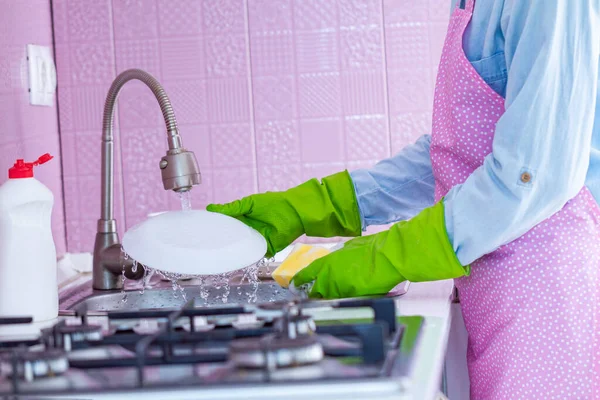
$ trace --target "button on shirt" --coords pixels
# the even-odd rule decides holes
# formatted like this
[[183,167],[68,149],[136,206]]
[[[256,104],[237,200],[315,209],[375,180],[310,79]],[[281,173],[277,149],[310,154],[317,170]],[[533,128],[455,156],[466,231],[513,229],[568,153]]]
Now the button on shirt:
[[[521,236],[533,227],[557,212],[586,185],[600,201],[600,104],[598,63],[600,58],[600,2],[596,0],[476,0],[472,20],[465,33],[463,45],[467,57],[475,69],[490,86],[505,99],[506,112],[497,123],[492,152],[464,183],[453,187],[444,199],[447,232],[459,260],[466,265]],[[389,223],[410,218],[434,202],[434,183],[429,152],[430,136],[424,135],[391,158],[382,161],[372,168],[351,171],[364,227]],[[452,0],[452,10],[458,0]]]

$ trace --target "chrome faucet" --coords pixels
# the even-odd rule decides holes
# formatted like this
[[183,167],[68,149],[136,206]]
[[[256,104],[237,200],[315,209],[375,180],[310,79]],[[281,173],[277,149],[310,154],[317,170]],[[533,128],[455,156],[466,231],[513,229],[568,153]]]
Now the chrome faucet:
[[132,267],[134,262],[124,259],[118,236],[114,216],[114,150],[113,133],[114,111],[118,95],[124,84],[131,80],[136,79],[147,85],[155,96],[159,104],[166,124],[168,148],[166,155],[162,157],[158,165],[161,171],[164,189],[179,192],[189,191],[193,186],[202,182],[198,164],[194,153],[185,149],[178,131],[175,115],[170,101],[163,87],[153,76],[141,70],[133,69],[122,72],[113,82],[106,97],[103,118],[102,149],[101,217],[98,222],[93,258],[93,289],[109,290],[122,288],[123,283],[121,276],[124,267],[126,276],[131,279],[140,279],[143,274],[143,267],[139,267],[134,271]]

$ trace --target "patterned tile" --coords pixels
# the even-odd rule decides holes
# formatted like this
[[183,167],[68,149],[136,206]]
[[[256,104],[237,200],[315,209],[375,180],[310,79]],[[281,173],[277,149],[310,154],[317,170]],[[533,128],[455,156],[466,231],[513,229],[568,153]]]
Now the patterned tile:
[[[0,111],[0,126],[4,134],[0,134],[0,145],[10,143],[15,141],[15,137],[12,135],[19,132],[20,119],[18,117],[20,110],[19,104],[16,102],[12,93],[0,93]],[[14,134],[8,134],[12,132]]]
[[249,28],[250,32],[284,31],[292,29],[292,0],[248,0]]
[[78,175],[79,171],[77,159],[77,136],[73,133],[69,133],[61,132],[60,138],[61,144],[60,143],[62,155],[61,161],[62,165],[62,171],[63,177],[75,177]]
[[300,73],[313,72],[327,72],[340,70],[337,32],[325,31],[327,32],[299,32],[296,37],[296,46],[297,68]]
[[340,32],[341,50],[341,66],[343,70],[353,70],[360,69],[373,71],[374,70],[382,70],[385,65],[385,59],[383,45],[383,34],[380,26],[376,28],[356,30],[348,30]]
[[[392,0],[383,0],[383,6],[385,22],[387,24],[405,23],[424,22],[428,20],[429,16],[429,6],[428,1],[412,1],[408,0],[404,1]],[[447,10],[449,9],[449,1],[445,0],[439,0],[444,3]]]
[[76,68],[71,68],[72,82],[73,86],[88,85],[107,85],[107,91],[114,74],[114,57],[113,46],[109,41],[105,43],[87,44],[70,44],[70,61]]
[[342,74],[342,89],[341,93],[343,101],[343,108],[345,115],[378,114],[384,114],[386,110],[385,104],[387,99],[386,98],[385,84],[384,77],[381,70],[374,72],[350,72]]
[[[29,105],[27,96],[23,96],[18,104],[20,109],[19,114],[21,118],[19,129],[21,131],[20,138],[25,140],[35,138],[42,138],[44,143],[51,141],[53,143],[58,141],[58,134],[54,135],[49,135],[49,124],[57,124],[56,118],[57,114],[55,107],[34,107]],[[52,131],[57,133],[55,126],[52,126]],[[39,144],[36,140],[34,144],[38,145]],[[37,154],[36,158],[41,154]]]
[[[433,69],[433,72],[436,76],[440,60],[448,24],[445,21],[440,23],[432,23],[429,28],[430,58]],[[435,77],[434,75],[433,82],[435,82]]]
[[66,232],[67,230],[67,246],[69,252],[92,252],[93,250],[97,223],[97,219],[78,219],[74,220],[67,217]]
[[338,18],[337,1],[327,0],[294,0],[293,7],[295,29],[300,30],[319,30],[331,28],[337,28],[339,23]]
[[250,38],[251,62],[253,76],[269,76],[273,75],[294,73],[295,69],[294,42],[294,37],[291,32],[268,32],[270,33],[252,34]]
[[[57,79],[60,83],[60,88],[72,86],[72,68],[75,66],[71,63],[70,56],[70,49],[69,44],[56,44],[54,48],[55,54],[55,61],[56,67]],[[1,60],[0,63],[0,74],[2,73],[1,70]],[[1,90],[1,83],[0,88]]]
[[439,21],[443,22],[447,24],[449,20],[451,13],[451,5],[449,1],[443,0],[429,0],[428,3],[429,19],[433,21]]
[[213,77],[242,76],[247,75],[248,69],[247,57],[248,51],[245,35],[219,35],[206,38],[206,67],[208,76]]
[[61,44],[66,43],[69,39],[69,20],[68,13],[69,5],[66,0],[55,0],[51,2],[52,12],[52,23],[54,32],[54,36],[55,44]]
[[142,127],[149,128],[154,128],[165,125],[157,101],[148,87],[144,84],[138,81],[131,81],[124,86],[119,96],[118,104],[119,116],[119,123],[122,128],[138,128]]
[[162,65],[162,75],[166,83],[174,80],[197,79],[205,76],[205,67],[204,44],[201,38],[195,37],[193,38],[161,39],[160,46],[160,61]]
[[[60,87],[57,91],[57,101],[59,105],[59,116],[60,122],[61,134],[65,132],[72,131],[75,129],[74,118],[74,108],[72,96],[72,91],[66,87]],[[60,80],[60,74],[59,77]]]
[[179,124],[179,129],[183,142],[185,148],[194,152],[202,173],[204,174],[205,169],[210,169],[212,166],[211,155],[212,153],[211,148],[210,131],[208,126],[198,125],[183,125]]
[[293,187],[302,183],[302,179],[301,166],[298,164],[285,164],[287,165],[275,166],[269,166],[259,167],[258,172],[258,188],[259,192],[274,191],[283,191]]
[[115,43],[116,53],[116,69],[119,73],[132,68],[141,69],[160,79],[161,75],[159,52],[159,45],[158,40],[128,40],[126,41],[119,41]]
[[205,33],[223,33],[227,34],[242,33],[246,31],[245,13],[246,9],[244,0],[203,0],[203,16]]
[[422,23],[414,23],[395,26],[386,26],[385,30],[386,50],[387,65],[388,69],[416,68],[416,66],[429,66],[431,62],[430,60],[429,37],[429,28],[428,24]]
[[11,93],[16,89],[28,89],[27,71],[23,69],[25,63],[23,62],[26,56],[26,48],[22,46],[7,43],[6,45],[0,44],[0,48],[2,52],[0,58],[0,92]]
[[299,76],[299,86],[298,90],[299,94],[299,112],[301,117],[319,117],[336,116],[340,114],[341,110],[340,83],[340,73],[329,73],[327,74],[307,74]]
[[344,163],[322,163],[318,164],[306,164],[302,165],[302,182],[312,179],[321,179],[330,175],[343,171],[345,167]]
[[215,78],[207,82],[207,91],[210,101],[208,104],[208,114],[210,122],[239,122],[248,121],[250,116],[250,109],[248,80],[244,78],[218,79]]
[[94,176],[99,174],[101,166],[101,131],[92,132],[77,133],[75,141],[77,147],[76,154],[76,160],[77,164],[76,169],[77,176],[81,177],[88,176]]
[[83,130],[90,131],[95,130],[101,133],[102,123],[102,116],[105,98],[108,89],[103,86],[91,86],[87,87],[65,88],[61,90],[68,93],[66,95],[70,97],[73,105],[73,119],[75,130]]
[[413,69],[388,71],[388,94],[389,92],[390,113],[393,115],[401,113],[405,111],[422,111],[431,109],[433,94],[433,85],[431,82],[431,70],[427,68]]
[[116,40],[129,40],[144,39],[146,40],[158,37],[158,16],[156,0],[113,0],[113,6],[114,34]]
[[215,168],[234,167],[248,167],[253,165],[254,159],[254,146],[253,133],[249,124],[244,123],[242,124],[220,125],[211,125],[210,130],[210,136],[212,160],[212,164]]
[[257,121],[278,120],[287,120],[295,118],[297,115],[296,94],[294,86],[295,80],[293,76],[277,76],[273,77],[258,77],[253,79],[253,96],[254,116]]
[[202,1],[196,0],[158,0],[159,30],[160,37],[169,37],[198,36],[202,31]]
[[273,165],[286,165],[290,163],[300,163],[300,139],[297,125],[297,121],[270,121],[256,124],[256,137],[257,163],[260,168],[267,167]]
[[342,129],[342,124],[340,119],[323,119],[321,120],[306,120],[300,121],[302,160],[305,163],[319,163],[344,162],[344,145]]
[[381,26],[382,17],[381,0],[339,0],[340,16],[340,26],[345,27],[374,26]]
[[375,117],[364,117],[346,118],[345,122],[346,146],[347,160],[357,161],[362,160],[382,160],[390,155],[389,142],[389,131],[387,125],[387,117],[383,115]]
[[257,189],[257,185],[256,170],[253,168],[232,168],[228,169],[218,169],[213,171],[213,181],[219,184],[214,186],[214,201],[220,203],[229,202],[241,198],[250,194],[256,193]]
[[[115,70],[138,67],[148,70],[164,83],[177,115],[185,145],[196,152],[205,183],[194,189],[194,206],[203,207],[207,202],[232,200],[259,190],[282,190],[311,177],[321,177],[348,168],[367,167],[390,153],[389,141],[395,151],[430,130],[433,82],[449,14],[447,0],[416,2],[388,0],[101,0],[53,1],[57,61],[60,86],[58,95],[65,179],[74,179],[77,192],[66,190],[65,197],[86,205],[83,213],[66,212],[69,251],[92,247],[98,208],[98,195],[88,200],[83,193],[93,186],[99,188],[95,132],[100,132],[104,99]],[[162,118],[154,98],[141,83],[128,83],[120,99],[118,117],[123,133],[123,169],[117,161],[116,192],[121,193],[121,180],[126,182],[125,204],[121,204],[122,195],[117,194],[117,215],[127,214],[128,224],[141,219],[152,209],[178,208],[178,198],[164,191],[154,164],[166,148]],[[26,129],[30,141],[38,137],[41,125],[30,116],[25,97],[14,99],[12,91],[20,87],[27,72],[21,66],[21,54],[0,57],[0,93],[5,89],[17,119],[0,115],[1,125]],[[20,140],[4,144],[0,138],[0,155],[9,157],[38,147]],[[0,28],[0,47],[13,40],[16,30]],[[8,9],[12,18],[34,12],[29,5]],[[35,34],[44,41],[45,25]],[[42,112],[37,114],[46,122],[50,116]],[[389,134],[387,109],[392,117]],[[250,90],[249,69],[252,73],[252,94]],[[250,128],[254,115],[255,133]],[[89,180],[79,183],[80,176]]]
[[137,174],[138,172],[159,171],[159,164],[160,160],[165,154],[167,150],[167,136],[165,130],[147,129],[121,129],[122,165],[122,169],[125,174]]
[[78,176],[77,179],[78,192],[80,208],[79,207],[80,214],[80,218],[93,218],[98,219],[100,215],[100,205],[101,207],[100,190],[101,180],[100,171],[98,170],[97,174],[93,176]]
[[[67,42],[95,43],[100,42],[107,42],[111,40],[112,27],[111,18],[111,7],[110,0],[81,0],[77,1],[69,1],[66,11],[66,20],[59,20],[55,22],[55,26],[66,23],[68,27],[68,38],[59,34],[57,40],[59,43],[63,40]],[[59,12],[57,15],[61,16],[65,14]],[[67,1],[63,0],[57,3],[62,3]]]
[[431,113],[427,112],[419,112],[415,113],[406,113],[395,116],[391,121],[391,133],[392,153],[395,153],[399,151],[407,145],[412,143],[422,135],[431,133]]
[[127,227],[132,226],[128,215],[146,215],[150,213],[168,210],[170,205],[170,197],[175,194],[171,191],[165,191],[162,185],[160,170],[156,169],[147,169],[143,171],[138,171],[134,174],[128,174],[124,175],[125,191],[125,202]]
[[169,96],[179,124],[195,124],[208,121],[207,110],[208,97],[206,81],[202,80],[188,80],[184,81],[170,82],[165,84],[165,89]]

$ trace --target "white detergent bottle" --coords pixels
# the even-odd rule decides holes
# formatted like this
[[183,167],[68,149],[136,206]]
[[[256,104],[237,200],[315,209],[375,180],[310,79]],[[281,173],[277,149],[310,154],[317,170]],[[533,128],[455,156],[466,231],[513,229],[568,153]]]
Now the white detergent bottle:
[[34,166],[46,163],[53,157],[46,153],[35,162],[27,163],[19,159],[9,170],[9,179],[0,186],[0,317],[32,317],[35,323],[50,320],[58,317],[58,296],[56,251],[51,229],[51,214],[54,202],[53,194],[49,189],[34,177],[33,170]]

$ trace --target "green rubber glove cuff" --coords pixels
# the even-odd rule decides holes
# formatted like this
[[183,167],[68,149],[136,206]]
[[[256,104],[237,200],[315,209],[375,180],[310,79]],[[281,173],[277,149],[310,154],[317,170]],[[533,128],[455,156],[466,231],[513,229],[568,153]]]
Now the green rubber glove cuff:
[[424,210],[411,220],[399,222],[386,231],[373,235],[360,237],[347,242],[343,248],[315,261],[294,276],[293,282],[296,287],[311,285],[310,296],[320,298],[338,298],[371,295],[382,295],[387,293],[398,284],[406,280],[415,282],[440,280],[460,277],[470,273],[470,266],[463,267],[456,256],[446,232],[443,201]]
[[448,236],[445,223],[444,204],[443,199],[433,206],[424,210],[409,221],[399,223],[390,228],[395,238],[390,241],[398,243],[398,256],[402,254],[401,261],[398,265],[402,266],[401,273],[408,280],[414,282],[440,280],[460,277],[470,274],[470,266],[463,267],[457,257]]
[[350,175],[346,170],[324,178],[320,182],[316,179],[312,179],[285,192],[284,196],[287,201],[296,212],[298,217],[302,224],[304,233],[309,236],[320,237],[331,237],[338,236],[353,237],[361,235],[361,224],[358,204],[354,187]]

